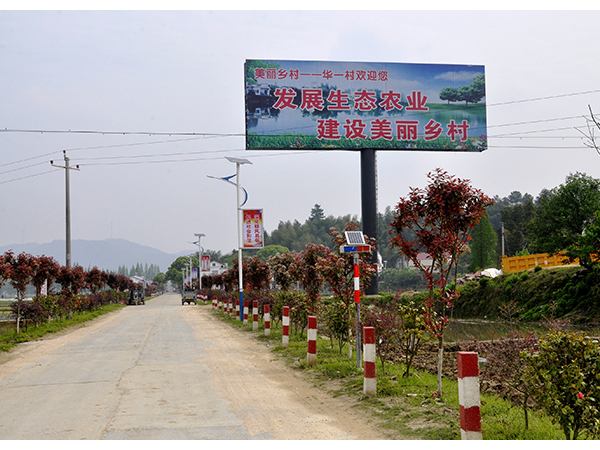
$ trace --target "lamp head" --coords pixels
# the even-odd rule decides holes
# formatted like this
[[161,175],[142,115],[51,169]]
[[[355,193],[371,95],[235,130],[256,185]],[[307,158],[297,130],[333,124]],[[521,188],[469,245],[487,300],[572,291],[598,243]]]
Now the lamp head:
[[224,157],[229,161],[238,164],[252,164],[251,161],[248,160],[243,158],[231,157]]

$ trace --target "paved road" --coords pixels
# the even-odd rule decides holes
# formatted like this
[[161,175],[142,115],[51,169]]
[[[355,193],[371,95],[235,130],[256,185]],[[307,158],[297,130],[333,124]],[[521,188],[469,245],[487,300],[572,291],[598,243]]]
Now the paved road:
[[[49,351],[40,350],[33,356],[22,356],[24,362],[10,360],[0,366],[0,439],[7,439],[361,439],[375,437],[353,433],[347,418],[329,416],[326,407],[316,408],[310,403],[325,404],[324,400],[307,401],[304,394],[289,392],[291,381],[282,382],[285,370],[277,363],[269,370],[280,375],[263,375],[257,357],[235,355],[236,349],[243,345],[232,337],[222,336],[232,328],[213,319],[209,307],[181,306],[179,294],[159,296],[140,306],[130,306],[108,317],[98,319],[99,323],[42,343],[28,345],[49,345]],[[251,398],[253,382],[265,384],[273,398],[287,397],[284,408],[263,399]],[[302,425],[311,426],[312,433],[303,434]],[[270,423],[263,426],[256,421],[260,417]],[[261,358],[269,364],[268,350]],[[223,370],[236,376],[223,376]],[[261,414],[256,407],[265,404]],[[240,388],[244,395],[235,394]]]

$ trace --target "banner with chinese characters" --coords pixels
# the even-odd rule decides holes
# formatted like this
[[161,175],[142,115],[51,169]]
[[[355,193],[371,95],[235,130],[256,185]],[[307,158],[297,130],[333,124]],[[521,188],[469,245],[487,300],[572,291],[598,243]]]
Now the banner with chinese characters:
[[420,150],[481,151],[487,149],[487,139],[484,66],[475,65],[345,62],[270,60],[245,60],[246,149],[356,150],[370,148],[381,150]]
[[210,256],[208,255],[202,255],[201,260],[201,268],[202,272],[206,272],[210,271]]
[[263,248],[264,244],[263,237],[263,221],[262,210],[243,210],[243,248]]

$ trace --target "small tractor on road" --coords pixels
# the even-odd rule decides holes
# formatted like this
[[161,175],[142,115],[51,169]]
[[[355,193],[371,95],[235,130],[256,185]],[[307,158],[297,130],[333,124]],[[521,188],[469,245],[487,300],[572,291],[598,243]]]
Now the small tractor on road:
[[197,297],[197,289],[193,284],[191,285],[188,284],[183,287],[182,294],[182,306],[186,303],[191,304],[192,302],[196,305]]

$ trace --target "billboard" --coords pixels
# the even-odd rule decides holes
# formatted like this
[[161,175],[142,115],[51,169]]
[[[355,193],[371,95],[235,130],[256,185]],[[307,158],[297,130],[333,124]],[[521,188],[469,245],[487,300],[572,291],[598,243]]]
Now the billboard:
[[243,214],[243,248],[263,248],[264,246],[263,235],[264,237],[263,228],[263,219],[262,210],[251,210],[242,210]]
[[270,60],[245,60],[246,149],[358,150],[368,148],[380,150],[416,150],[483,151],[487,146],[484,66],[473,65],[311,61]]

